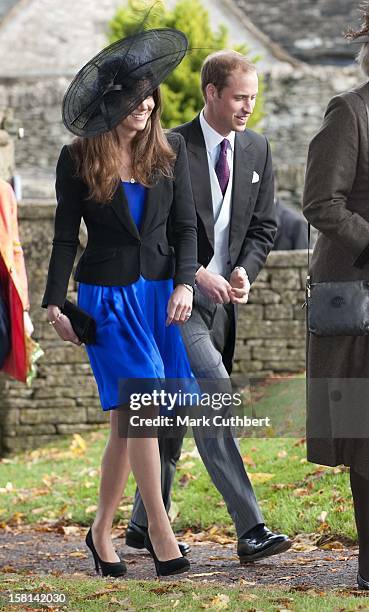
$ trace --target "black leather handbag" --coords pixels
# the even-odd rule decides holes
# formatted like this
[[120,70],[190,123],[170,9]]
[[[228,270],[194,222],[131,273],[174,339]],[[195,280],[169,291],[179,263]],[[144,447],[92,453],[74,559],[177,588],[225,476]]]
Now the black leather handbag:
[[[312,283],[310,275],[310,255],[308,249],[308,273],[306,287],[307,320],[309,332],[318,336],[360,336],[369,334],[369,280],[320,282]],[[310,223],[308,229],[310,247]]]
[[8,306],[4,298],[0,286],[0,369],[1,369],[10,350],[11,346],[11,339],[10,320]]
[[65,300],[65,302],[62,311],[69,319],[74,331],[82,343],[87,344],[96,344],[96,321],[85,311],[69,300]]

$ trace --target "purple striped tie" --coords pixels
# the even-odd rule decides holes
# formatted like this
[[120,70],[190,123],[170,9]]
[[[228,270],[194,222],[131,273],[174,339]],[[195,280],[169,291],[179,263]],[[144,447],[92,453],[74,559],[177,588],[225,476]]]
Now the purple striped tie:
[[222,193],[224,197],[226,191],[229,180],[230,175],[230,171],[227,159],[227,149],[229,142],[225,137],[220,145],[220,153],[215,168],[215,170]]

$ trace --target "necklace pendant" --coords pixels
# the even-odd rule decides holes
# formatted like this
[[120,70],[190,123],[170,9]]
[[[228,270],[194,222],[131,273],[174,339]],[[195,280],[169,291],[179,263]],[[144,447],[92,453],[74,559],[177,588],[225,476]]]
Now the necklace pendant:
[[130,178],[130,183],[132,183],[132,184],[136,182],[134,178],[132,178],[134,177]]

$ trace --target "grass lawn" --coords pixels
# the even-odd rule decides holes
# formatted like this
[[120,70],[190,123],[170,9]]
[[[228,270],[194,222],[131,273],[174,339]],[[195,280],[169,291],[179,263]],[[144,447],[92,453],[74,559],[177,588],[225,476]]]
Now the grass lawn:
[[[328,468],[306,462],[304,440],[296,438],[243,438],[240,443],[243,457],[269,527],[292,535],[303,532],[329,534],[342,538],[355,539],[355,532],[347,471],[343,468]],[[107,429],[101,429],[85,435],[65,438],[45,447],[0,460],[0,523],[34,522],[62,520],[68,523],[89,525],[96,509],[100,461],[107,435]],[[173,493],[172,513],[176,530],[203,531],[217,525],[233,534],[233,526],[223,501],[211,482],[194,447],[193,439],[187,438],[177,472],[177,478]],[[271,406],[293,411],[293,406],[304,404],[304,381],[294,379],[293,385],[278,381],[267,387],[257,405],[258,414],[267,414]],[[116,517],[116,522],[122,525],[129,519],[135,486],[131,476],[128,487]]]
[[32,608],[9,603],[9,591],[14,597],[17,592],[28,593],[34,597],[36,592],[66,594],[67,602],[66,608],[52,608],[74,610],[81,612],[98,612],[102,610],[117,611],[129,611],[157,609],[161,611],[182,610],[225,609],[238,612],[242,610],[250,612],[265,611],[280,612],[290,610],[298,612],[323,612],[368,610],[364,603],[369,600],[365,595],[358,598],[353,592],[339,590],[326,593],[310,589],[306,592],[284,589],[251,588],[242,584],[234,587],[210,586],[203,584],[195,584],[189,581],[171,582],[99,579],[88,579],[84,576],[69,578],[42,577],[38,578],[11,574],[0,577],[0,588],[4,593],[0,597],[0,610],[32,610]]
[[[0,611],[33,609],[24,604],[9,604],[9,592],[23,591],[67,594],[68,600],[67,609],[80,611],[109,610],[200,610],[210,608],[218,610],[274,611],[291,610],[307,612],[369,609],[365,604],[367,598],[352,591],[335,590],[319,591],[312,589],[305,591],[292,588],[269,589],[251,585],[241,579],[232,587],[199,582],[196,578],[176,582],[96,579],[80,574],[69,576],[37,576],[26,573],[9,573],[0,571]],[[355,540],[355,533],[347,470],[314,465],[306,462],[304,440],[299,437],[281,438],[241,438],[242,455],[269,527],[292,535],[305,533],[345,540]],[[45,447],[0,460],[0,526],[60,521],[65,524],[90,525],[96,509],[100,462],[108,431],[105,427],[85,435],[67,437]],[[223,502],[204,469],[192,440],[187,438],[177,472],[177,479],[173,493],[172,515],[175,531],[207,532],[212,539],[235,538],[233,527]],[[296,413],[304,404],[304,380],[292,383],[278,381],[264,388],[253,408],[260,415],[280,409],[291,415],[292,431]],[[123,527],[129,519],[135,486],[132,476],[116,517],[116,523]]]

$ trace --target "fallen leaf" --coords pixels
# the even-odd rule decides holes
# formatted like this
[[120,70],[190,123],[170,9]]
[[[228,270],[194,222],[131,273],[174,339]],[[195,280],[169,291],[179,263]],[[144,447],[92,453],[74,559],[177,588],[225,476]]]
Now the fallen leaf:
[[323,524],[324,522],[325,524],[328,514],[328,512],[326,511],[322,511],[318,518],[318,521]]
[[197,480],[197,477],[191,473],[189,472],[185,472],[179,479],[179,483],[181,487],[183,487],[187,486],[190,481],[193,480]]
[[73,455],[77,455],[85,454],[86,450],[87,450],[87,446],[85,441],[80,434],[76,433],[74,433],[72,441],[70,447],[70,451]]
[[69,557],[84,558],[88,558],[88,555],[81,551],[74,551],[68,554]]
[[210,608],[215,607],[218,609],[227,609],[230,601],[230,597],[228,595],[224,594],[218,594],[207,603],[203,604],[204,609],[205,608]]
[[13,484],[11,482],[7,482],[5,486],[6,487],[0,487],[0,493],[8,493],[15,490],[14,489]]
[[220,575],[223,573],[219,571],[215,571],[213,572],[208,572],[195,574],[191,574],[191,578],[203,577],[216,575]]
[[246,454],[242,456],[242,458],[243,462],[250,467],[256,467],[256,465],[253,459],[250,455]]
[[62,534],[65,535],[80,535],[81,531],[80,527],[79,526],[71,525],[62,525],[58,527],[57,531]]
[[178,469],[180,470],[189,470],[195,466],[195,462],[191,461],[187,461],[189,462],[181,463],[178,465]]
[[345,548],[343,544],[341,542],[337,541],[331,541],[333,542],[328,542],[324,544],[321,546],[319,547],[325,550],[342,550]]
[[241,594],[239,598],[240,600],[245,601],[252,601],[258,599],[258,596],[255,594]]
[[309,495],[309,491],[305,488],[295,488],[293,492],[293,495],[297,497],[301,497],[304,496]]
[[275,474],[270,473],[266,473],[248,472],[248,475],[252,483],[258,483],[260,484],[268,481],[274,478]]

